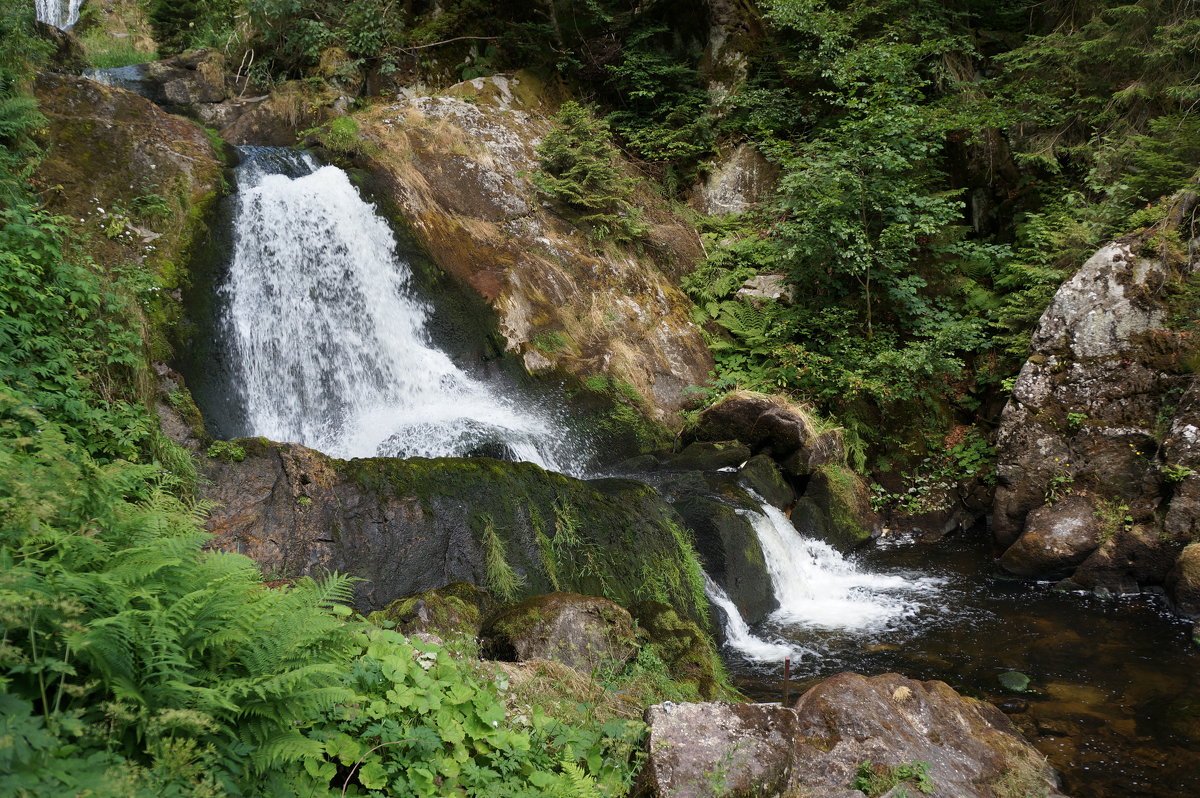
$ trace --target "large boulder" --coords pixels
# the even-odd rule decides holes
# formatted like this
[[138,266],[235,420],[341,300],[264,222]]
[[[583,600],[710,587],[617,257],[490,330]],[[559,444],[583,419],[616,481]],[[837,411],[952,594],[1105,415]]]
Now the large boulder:
[[853,786],[866,780],[883,789],[895,785],[889,796],[925,794],[938,798],[1007,798],[1030,795],[1061,798],[1056,777],[1044,756],[1031,746],[1000,710],[990,704],[962,696],[940,681],[919,682],[893,673],[871,678],[846,672],[815,685],[790,708],[773,705],[719,704],[661,704],[648,709],[645,718],[650,727],[642,787],[645,794],[659,798],[696,798],[718,796],[861,798],[864,794]]
[[1030,514],[1021,537],[1003,553],[999,561],[1001,566],[1013,574],[1029,577],[1064,575],[1081,563],[1100,545],[1105,534],[1115,532],[1098,515],[1093,499],[1086,494],[1075,494],[1054,504],[1041,507]]
[[579,228],[557,215],[536,190],[529,176],[539,168],[535,145],[551,128],[551,91],[534,76],[520,73],[466,81],[436,96],[406,90],[397,103],[376,107],[357,117],[375,192],[390,213],[403,218],[439,267],[486,298],[496,309],[505,346],[523,357],[526,367],[534,373],[562,370],[582,378],[607,379],[653,418],[668,422],[685,401],[684,388],[706,382],[713,360],[675,278],[691,269],[702,254],[695,232],[649,191],[637,197],[651,229],[640,251],[595,246]]
[[284,578],[338,571],[364,579],[355,588],[354,606],[362,612],[381,610],[398,596],[408,596],[461,580],[485,587],[499,602],[564,590],[603,596],[625,605],[641,600],[659,600],[677,607],[691,619],[707,624],[707,601],[699,589],[699,567],[680,518],[652,488],[629,480],[577,480],[533,465],[480,458],[406,459],[376,458],[341,461],[296,444],[279,444],[260,439],[241,439],[212,445],[203,463],[204,497],[215,505],[206,522],[216,547],[243,553],[258,561],[264,571]]
[[928,793],[933,798],[1004,798],[1015,795],[1060,796],[1055,775],[1044,757],[1025,740],[1001,711],[988,703],[959,695],[942,681],[915,681],[894,673],[870,678],[850,672],[825,680],[805,693],[796,703],[798,748],[795,769],[798,789],[816,794],[835,794],[851,785],[864,761],[895,774],[914,763],[927,763]]
[[619,670],[637,648],[632,618],[627,610],[607,599],[560,592],[531,597],[501,612],[488,620],[481,632],[481,651],[486,658],[503,661],[554,660],[589,675],[600,669]]
[[644,718],[649,728],[646,760],[641,775],[643,794],[657,798],[765,798],[783,795],[794,781],[795,750],[798,727],[796,714],[792,710],[772,705],[733,703],[679,704],[668,702],[647,708]]
[[[1085,490],[1129,517],[1089,558],[1074,564],[1073,582],[1102,591],[1122,591],[1163,583],[1176,555],[1200,523],[1200,489],[1188,484],[1200,462],[1200,415],[1197,411],[1197,379],[1192,372],[1193,332],[1175,326],[1177,296],[1200,265],[1196,247],[1189,256],[1148,249],[1144,234],[1101,247],[1058,291],[1031,338],[1033,352],[1017,378],[997,436],[997,483],[991,528],[998,544],[1007,549],[1025,532],[1032,513],[1067,490]],[[1167,225],[1183,230],[1196,200],[1195,192],[1184,192],[1169,205]]]

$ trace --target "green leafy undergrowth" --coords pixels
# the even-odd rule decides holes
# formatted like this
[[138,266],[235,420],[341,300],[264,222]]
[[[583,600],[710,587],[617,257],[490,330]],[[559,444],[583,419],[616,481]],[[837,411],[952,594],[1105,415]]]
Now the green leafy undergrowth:
[[329,714],[327,722],[309,732],[310,738],[321,743],[325,758],[306,762],[305,769],[314,790],[328,785],[353,795],[597,796],[623,794],[629,785],[630,736],[640,738],[641,724],[591,724],[590,728],[555,721],[536,708],[516,719],[509,717],[496,680],[480,664],[457,660],[439,646],[407,638],[392,630],[364,627],[356,632],[357,653],[344,681],[355,697]]
[[128,400],[134,372],[142,360],[142,341],[130,322],[138,314],[121,291],[90,264],[66,257],[61,242],[65,231],[52,219],[20,205],[0,211],[0,325],[0,381],[26,394],[50,417],[62,423],[64,434],[99,458],[136,460],[149,430],[149,417],[142,406]]

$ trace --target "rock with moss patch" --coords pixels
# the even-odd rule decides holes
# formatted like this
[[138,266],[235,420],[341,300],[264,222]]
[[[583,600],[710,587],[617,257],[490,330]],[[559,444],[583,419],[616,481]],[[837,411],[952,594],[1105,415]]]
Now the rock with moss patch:
[[433,633],[445,639],[462,638],[475,638],[479,633],[483,618],[493,611],[495,604],[490,594],[474,585],[460,581],[438,588],[400,598],[390,603],[382,610],[371,614],[370,619],[375,622],[386,621],[393,623],[398,630],[406,634]]
[[649,601],[636,603],[628,609],[646,639],[646,643],[663,662],[673,680],[694,686],[698,697],[708,700],[720,698],[726,693],[724,667],[710,637],[692,621],[683,617],[673,608],[660,602]]
[[805,491],[790,513],[792,524],[804,535],[825,541],[845,554],[869,542],[880,533],[881,525],[878,517],[871,508],[869,496],[862,481],[846,467],[833,465],[821,468],[809,478]]
[[758,454],[746,461],[739,472],[741,483],[771,504],[781,509],[788,509],[795,503],[797,496],[793,487],[784,479],[779,467],[769,456]]
[[[737,507],[713,497],[708,484],[701,482],[701,488],[689,491],[681,490],[677,485],[666,488],[672,507],[681,515],[694,537],[696,548],[707,573],[723,587],[748,623],[757,623],[778,607],[760,543],[753,525],[748,518],[738,512]],[[753,506],[747,495],[745,506]]]
[[1193,618],[1200,617],[1200,543],[1193,543],[1184,548],[1180,554],[1168,578],[1168,585],[1173,599],[1180,612]]
[[503,602],[563,590],[604,596],[623,604],[654,598],[673,605],[697,622],[708,623],[708,607],[698,561],[680,517],[651,487],[627,480],[577,480],[533,465],[480,458],[406,459],[376,458],[341,461],[301,446],[254,439],[232,441],[245,451],[241,462],[210,458],[204,461],[205,497],[217,504],[206,521],[216,546],[252,556],[268,572],[286,576],[317,575],[332,570],[363,578],[355,587],[355,607],[365,612],[381,609],[394,599],[463,580],[486,588]]
[[637,647],[632,618],[624,608],[606,599],[569,593],[558,592],[547,595],[531,597],[487,620],[480,634],[482,654],[487,658],[505,661],[522,661],[544,659],[560,662],[586,674],[591,674],[600,669],[616,671],[632,656]]

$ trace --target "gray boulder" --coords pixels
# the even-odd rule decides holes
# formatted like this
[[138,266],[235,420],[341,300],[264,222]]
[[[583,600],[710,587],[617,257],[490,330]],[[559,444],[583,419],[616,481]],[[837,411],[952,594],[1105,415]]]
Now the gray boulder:
[[1083,494],[1075,494],[1065,499],[1039,508],[1029,515],[1022,535],[1004,552],[999,561],[1001,566],[1013,574],[1029,577],[1061,575],[1069,572],[1099,547],[1106,532],[1105,525],[1097,515],[1095,506],[1090,496]]

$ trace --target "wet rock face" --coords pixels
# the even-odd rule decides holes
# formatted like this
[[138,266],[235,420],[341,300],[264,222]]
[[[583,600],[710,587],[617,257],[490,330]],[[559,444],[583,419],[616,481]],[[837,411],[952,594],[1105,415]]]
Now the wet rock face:
[[[1073,567],[1073,583],[1102,591],[1123,592],[1163,583],[1179,551],[1198,531],[1200,486],[1193,486],[1189,463],[1200,462],[1200,415],[1196,411],[1196,380],[1187,365],[1191,346],[1187,333],[1168,329],[1170,286],[1195,270],[1200,263],[1181,264],[1143,256],[1137,242],[1115,242],[1102,248],[1059,290],[1032,337],[1033,354],[1020,372],[1003,415],[997,441],[997,485],[991,526],[998,545],[1012,548],[1000,561],[1008,569],[1026,576],[1049,576]],[[1068,553],[1051,540],[1066,541],[1065,518],[1076,506],[1069,502],[1057,510],[1040,508],[1072,492],[1088,492],[1107,513],[1121,519],[1089,556],[1082,513]],[[1190,206],[1196,199],[1186,193],[1176,202]],[[1051,525],[1064,534],[1050,534]]]
[[[300,445],[272,443],[263,439],[241,439],[225,445],[224,458],[206,458],[201,465],[208,480],[203,496],[216,504],[206,523],[215,547],[245,554],[257,561],[266,573],[289,578],[337,571],[364,579],[356,587],[354,605],[362,612],[381,610],[396,599],[462,581],[489,588],[498,601],[565,590],[603,596],[624,604],[653,599],[671,604],[693,620],[707,624],[707,602],[691,588],[699,576],[686,548],[681,519],[649,486],[611,479],[586,482],[545,471],[533,465],[478,458],[336,460]],[[493,588],[498,573],[509,597]]]
[[690,228],[651,196],[643,197],[651,230],[641,252],[611,247],[600,250],[576,227],[555,215],[528,178],[538,167],[535,145],[551,128],[545,90],[532,75],[520,74],[468,80],[435,97],[407,91],[398,103],[377,108],[360,118],[377,196],[385,197],[439,267],[486,298],[495,307],[506,348],[521,355],[532,373],[561,369],[581,377],[604,375],[631,385],[647,403],[651,414],[663,420],[682,405],[684,388],[704,383],[712,366],[711,355],[689,315],[690,303],[677,286],[676,276],[688,272],[701,255],[698,239]]
[[637,649],[632,619],[628,611],[611,601],[600,598],[559,592],[530,598],[501,612],[487,622],[481,632],[481,651],[486,658],[505,661],[554,660],[589,675],[600,668],[620,668]]
[[902,785],[910,795],[926,794],[939,798],[1008,798],[1017,794],[1061,798],[1053,772],[1042,755],[1025,741],[1002,712],[988,703],[961,696],[941,681],[919,682],[892,673],[872,678],[846,673],[825,680],[805,693],[792,709],[772,705],[668,704],[651,707],[645,715],[650,728],[647,765],[644,772],[646,794],[653,796],[819,796],[823,798],[860,798],[864,793],[851,789],[862,763],[871,761],[874,774],[885,780],[915,763],[927,763],[927,783]]

